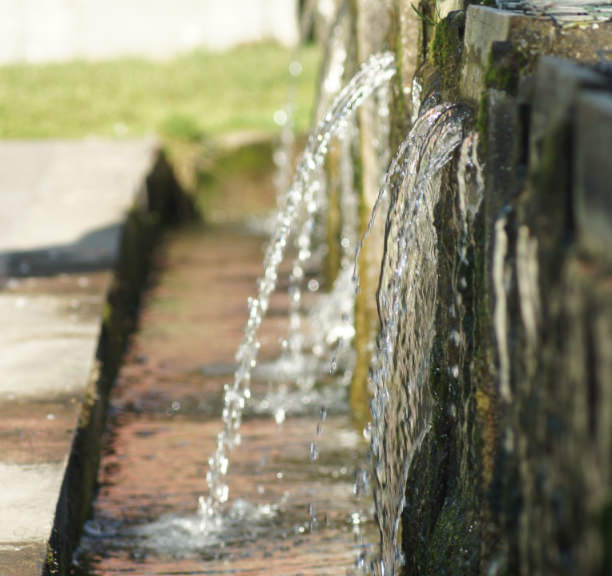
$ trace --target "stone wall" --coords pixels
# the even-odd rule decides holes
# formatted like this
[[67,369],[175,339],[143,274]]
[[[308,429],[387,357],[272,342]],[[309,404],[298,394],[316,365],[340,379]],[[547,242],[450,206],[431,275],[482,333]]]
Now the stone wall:
[[[457,180],[457,159],[444,171],[442,195],[436,214],[439,250],[437,331],[428,386],[434,405],[430,430],[411,467],[402,522],[402,541],[406,574],[612,574],[612,210],[612,76],[611,71],[612,23],[587,18],[562,25],[551,16],[518,14],[451,0],[414,3],[398,0],[377,4],[355,1],[357,51],[361,60],[371,52],[386,47],[396,51],[399,71],[392,88],[392,120],[389,138],[392,151],[408,130],[412,106],[434,91],[440,99],[462,102],[473,111],[470,129],[478,134],[478,159],[484,167],[484,198],[467,243],[462,231]],[[357,160],[365,204],[371,207],[372,179],[368,172],[373,121],[366,109],[360,117],[361,150]],[[382,11],[387,35],[372,42],[368,27],[358,24]],[[412,94],[415,73],[421,88],[420,94]]]

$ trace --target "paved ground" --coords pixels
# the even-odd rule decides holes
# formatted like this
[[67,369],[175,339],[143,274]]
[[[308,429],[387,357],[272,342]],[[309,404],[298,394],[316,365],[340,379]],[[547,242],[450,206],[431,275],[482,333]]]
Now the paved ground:
[[84,394],[89,380],[99,335],[100,322],[125,215],[137,199],[156,158],[156,144],[150,140],[119,143],[94,141],[79,142],[0,143],[0,316],[3,320],[0,335],[0,518],[0,575],[39,574],[45,555],[61,484]]

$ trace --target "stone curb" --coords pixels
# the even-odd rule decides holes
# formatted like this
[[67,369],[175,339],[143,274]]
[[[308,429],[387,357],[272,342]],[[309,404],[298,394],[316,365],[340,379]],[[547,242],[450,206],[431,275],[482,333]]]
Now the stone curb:
[[193,215],[193,208],[183,195],[163,154],[158,151],[150,172],[147,176],[136,198],[136,203],[125,222],[112,285],[108,293],[94,365],[90,374],[86,397],[81,410],[56,510],[54,524],[48,547],[47,560],[43,574],[51,576],[69,574],[73,552],[79,540],[83,525],[88,517],[96,486],[97,472],[100,460],[102,436],[104,431],[109,394],[119,369],[129,336],[135,328],[141,293],[147,279],[154,247],[164,227],[179,220]]
[[[163,153],[155,142],[136,143],[141,164],[132,171],[137,183],[135,188],[124,183],[125,199],[132,206],[116,225],[116,237],[106,240],[110,257],[96,262],[90,252],[67,249],[58,258],[55,249],[3,251],[4,270],[14,279],[4,278],[1,306],[10,313],[3,336],[3,356],[0,360],[4,381],[0,388],[0,410],[6,413],[0,432],[0,443],[3,447],[0,471],[9,485],[0,501],[0,512],[12,527],[5,525],[0,543],[0,576],[33,574],[58,575],[69,574],[73,552],[77,544],[94,495],[109,392],[117,373],[128,338],[135,325],[141,292],[147,277],[154,247],[164,227],[194,214],[193,206],[183,194]],[[31,377],[27,346],[51,346],[51,350],[33,358],[40,364],[38,373]],[[98,143],[111,160],[118,155],[130,154],[129,144]],[[7,268],[6,263],[25,256],[35,265],[27,274],[19,274],[19,267]],[[79,150],[79,143],[48,143],[49,148],[66,146],[70,150]],[[29,516],[42,518],[38,529],[30,532]],[[3,151],[6,172],[6,150],[19,149],[20,144],[7,143]],[[45,143],[32,143],[30,149],[36,156]],[[75,177],[74,189],[79,194],[84,182]],[[65,349],[54,352],[52,347],[65,340]],[[35,380],[43,383],[38,390],[29,390]],[[50,525],[51,533],[44,539],[45,527]],[[15,353],[24,350],[25,361]],[[23,321],[29,322],[29,327],[22,329]],[[81,347],[72,354],[71,346]],[[77,303],[71,311],[70,302]],[[51,500],[56,502],[54,513]]]

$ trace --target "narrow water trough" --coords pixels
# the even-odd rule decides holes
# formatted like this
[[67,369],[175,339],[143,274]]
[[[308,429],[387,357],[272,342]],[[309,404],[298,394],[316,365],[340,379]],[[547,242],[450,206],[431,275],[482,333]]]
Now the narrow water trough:
[[[235,351],[242,334],[247,300],[261,271],[261,250],[263,239],[236,228],[210,228],[170,233],[162,248],[153,286],[145,295],[139,325],[111,396],[109,430],[105,438],[97,498],[76,558],[76,575],[133,573],[162,574],[339,574],[351,568],[359,554],[361,540],[372,541],[371,496],[359,500],[353,493],[356,472],[363,462],[367,442],[351,424],[344,393],[337,394],[338,381],[320,382],[320,389],[305,399],[298,389],[287,389],[281,399],[268,375],[279,373],[273,359],[280,353],[279,341],[287,334],[288,298],[279,294],[270,301],[271,316],[261,332],[262,354],[261,377],[256,369],[252,383],[253,397],[262,400],[245,413],[241,430],[242,444],[233,451],[228,483],[233,499],[217,521],[209,523],[198,511],[198,498],[204,494],[208,455],[214,452],[222,404],[222,386],[233,373]],[[281,425],[273,416],[280,404],[287,412]],[[309,445],[317,440],[318,458],[310,460]],[[318,437],[322,402],[327,411]]]

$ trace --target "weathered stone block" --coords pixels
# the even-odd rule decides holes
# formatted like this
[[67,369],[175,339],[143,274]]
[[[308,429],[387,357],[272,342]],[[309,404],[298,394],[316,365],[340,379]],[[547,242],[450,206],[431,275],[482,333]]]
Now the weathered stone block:
[[482,6],[470,5],[467,10],[465,41],[461,74],[460,93],[462,97],[476,102],[486,87],[486,73],[490,63],[491,48],[495,42],[507,42],[511,43],[520,61],[521,72],[523,76],[532,72],[539,57],[552,54],[581,63],[595,64],[601,59],[601,55],[612,49],[612,23],[590,23],[577,26],[560,26],[550,18],[529,16],[525,14],[498,10]]
[[499,217],[501,208],[509,203],[517,189],[516,183],[517,177],[515,159],[515,149],[517,145],[518,133],[518,109],[516,99],[502,91],[491,89],[488,94],[486,103],[487,109],[487,131],[486,164],[488,168],[485,178],[486,186],[485,241],[488,246],[492,244],[491,237],[493,233],[495,220]]
[[467,10],[464,44],[464,58],[461,72],[460,89],[461,96],[474,101],[478,101],[485,87],[484,80],[492,44],[498,41],[508,41],[510,33],[512,20],[518,18],[518,15],[481,6],[470,5]]
[[574,155],[575,169],[575,203],[577,230],[581,243],[590,250],[607,257],[611,257],[612,235],[612,164],[610,155],[612,151],[612,95],[608,93],[586,92],[578,96],[575,134],[576,138]]
[[543,56],[539,61],[536,69],[534,86],[535,90],[532,108],[530,131],[530,161],[533,165],[540,160],[541,143],[547,134],[553,134],[559,131],[563,125],[569,121],[569,115],[574,106],[580,89],[586,87],[601,87],[605,84],[603,77],[585,67],[572,62],[549,56]]

